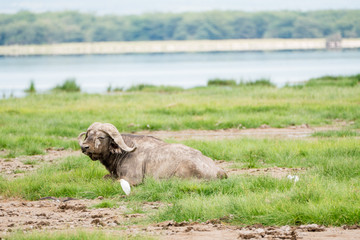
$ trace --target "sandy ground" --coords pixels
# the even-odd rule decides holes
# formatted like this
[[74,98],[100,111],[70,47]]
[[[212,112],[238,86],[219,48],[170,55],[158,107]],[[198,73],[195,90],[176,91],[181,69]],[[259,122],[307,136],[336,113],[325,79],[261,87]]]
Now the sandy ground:
[[[91,207],[102,201],[101,197],[94,200],[64,198],[60,199],[51,197],[35,201],[27,201],[20,199],[6,199],[0,195],[0,239],[18,230],[27,232],[37,230],[41,231],[46,230],[98,229],[125,234],[138,234],[153,235],[163,239],[172,239],[176,240],[187,239],[360,239],[360,226],[326,227],[316,225],[296,226],[280,226],[266,227],[259,225],[243,227],[226,225],[226,219],[218,219],[210,220],[204,223],[194,222],[186,222],[178,223],[171,221],[149,225],[133,224],[134,221],[145,219],[145,214],[132,214],[130,209],[125,206],[114,208],[106,208],[96,209]],[[152,135],[164,139],[217,139],[245,137],[303,138],[309,136],[316,131],[338,129],[340,126],[335,126],[319,128],[311,128],[305,125],[282,129],[267,128],[267,126],[257,129],[238,129],[207,131],[200,131],[190,130],[175,132],[160,131],[148,133],[142,132],[137,134]],[[48,149],[45,155],[25,156],[8,159],[0,157],[0,174],[10,179],[20,177],[46,163],[50,164],[64,157],[80,155],[80,151],[73,151],[61,149]],[[230,176],[236,174],[248,174],[255,175],[268,174],[273,177],[281,178],[307,170],[301,169],[281,168],[277,167],[257,169],[244,169],[234,168],[234,163],[216,160],[216,164],[225,169]],[[158,202],[146,202],[141,206],[145,212],[154,212],[166,205]],[[0,156],[6,153],[2,152]]]

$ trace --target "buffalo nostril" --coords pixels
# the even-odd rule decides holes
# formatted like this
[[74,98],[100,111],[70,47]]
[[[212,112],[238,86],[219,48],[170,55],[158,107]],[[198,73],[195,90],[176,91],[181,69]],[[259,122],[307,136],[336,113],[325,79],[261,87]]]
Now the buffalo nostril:
[[81,146],[82,153],[83,152],[87,152],[85,151],[89,149],[89,146]]

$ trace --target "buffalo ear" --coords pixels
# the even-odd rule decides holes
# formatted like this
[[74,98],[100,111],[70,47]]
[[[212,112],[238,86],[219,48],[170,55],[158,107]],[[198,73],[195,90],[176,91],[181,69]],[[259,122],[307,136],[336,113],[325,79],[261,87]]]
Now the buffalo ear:
[[121,154],[122,152],[120,146],[112,139],[111,139],[109,147],[109,151],[113,154]]

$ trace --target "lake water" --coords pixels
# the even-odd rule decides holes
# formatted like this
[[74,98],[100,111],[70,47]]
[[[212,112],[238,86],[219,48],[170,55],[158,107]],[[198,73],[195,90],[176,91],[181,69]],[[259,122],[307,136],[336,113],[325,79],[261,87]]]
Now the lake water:
[[84,92],[99,93],[105,92],[110,83],[113,87],[129,87],[136,84],[144,83],[148,84],[181,86],[187,88],[206,85],[208,80],[214,78],[219,78],[249,81],[264,78],[269,79],[278,86],[282,86],[286,83],[294,83],[325,75],[347,75],[360,73],[360,50],[346,50],[342,51],[290,51],[268,52],[245,52],[211,53],[158,54],[101,55],[69,56],[42,56],[20,57],[0,57],[0,95],[5,96],[24,96],[23,90],[29,87],[31,79],[35,82],[36,90],[45,91],[63,82],[68,78],[75,78]]

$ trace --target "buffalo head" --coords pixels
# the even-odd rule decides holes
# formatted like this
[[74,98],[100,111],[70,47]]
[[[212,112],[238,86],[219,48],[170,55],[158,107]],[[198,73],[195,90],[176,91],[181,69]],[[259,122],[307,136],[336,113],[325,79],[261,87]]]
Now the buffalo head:
[[[132,147],[128,146],[125,142],[123,138],[114,125],[107,123],[101,123],[95,122],[88,128],[86,132],[81,133],[78,137],[78,141],[80,146],[83,153],[87,155],[93,160],[97,160],[105,158],[112,153],[122,153],[122,151],[131,152],[135,150],[136,146]],[[82,139],[85,134],[85,140]]]

